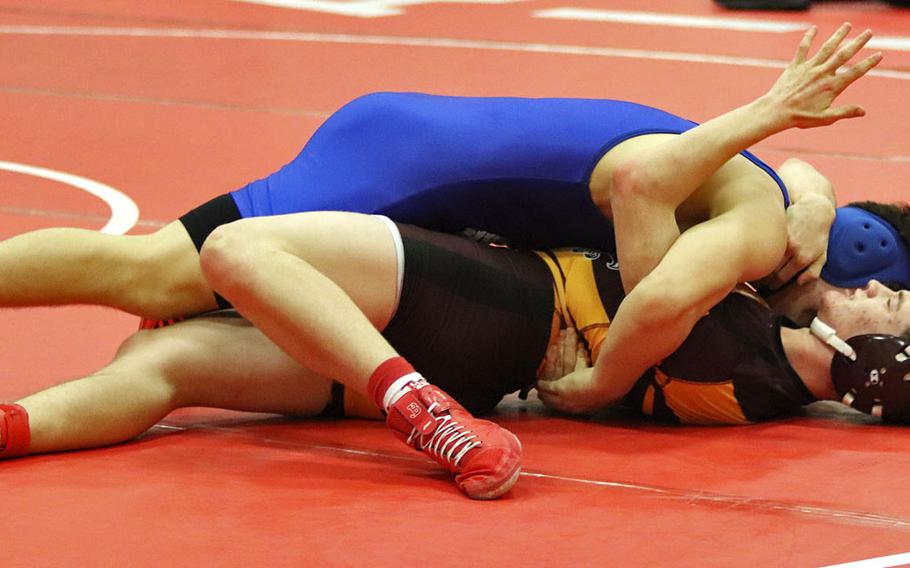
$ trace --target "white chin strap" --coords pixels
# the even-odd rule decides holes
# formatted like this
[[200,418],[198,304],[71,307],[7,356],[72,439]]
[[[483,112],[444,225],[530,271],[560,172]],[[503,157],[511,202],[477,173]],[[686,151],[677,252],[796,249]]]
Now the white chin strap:
[[837,336],[836,331],[817,317],[812,320],[810,327],[811,333],[826,344],[845,356],[852,361],[856,361],[856,355],[854,349],[842,339]]

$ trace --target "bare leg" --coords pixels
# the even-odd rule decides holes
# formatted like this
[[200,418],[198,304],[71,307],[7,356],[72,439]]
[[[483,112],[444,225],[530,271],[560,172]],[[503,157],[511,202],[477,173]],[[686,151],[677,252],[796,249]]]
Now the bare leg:
[[512,433],[492,423],[476,419],[441,390],[425,382],[380,334],[396,309],[398,267],[395,240],[386,223],[378,217],[336,212],[315,212],[264,219],[247,219],[224,225],[212,232],[201,251],[201,266],[210,283],[246,317],[294,359],[304,362],[320,375],[334,377],[374,401],[387,415],[387,424],[402,441],[429,456],[456,475],[455,482],[469,497],[493,500],[510,489],[519,478],[521,445]]
[[219,227],[208,238],[200,254],[203,271],[216,290],[230,300],[238,310],[295,359],[312,363],[313,370],[321,375],[335,377],[362,394],[367,394],[367,383],[371,373],[383,362],[398,355],[379,332],[387,324],[395,308],[397,277],[397,260],[394,240],[384,221],[376,217],[349,213],[312,212],[261,219],[246,219]]
[[136,333],[123,344],[113,362],[95,374],[47,389],[18,401],[28,412],[32,438],[29,454],[96,447],[126,441],[142,433],[176,408],[187,406],[204,406],[237,410],[311,416],[320,413],[329,402],[331,381],[316,375],[294,361],[242,318],[228,316],[215,316],[195,319],[162,329]]
[[131,236],[109,235],[89,230],[69,228],[46,229],[18,235],[0,243],[0,307],[15,307],[41,305],[83,304],[106,305],[149,318],[161,319],[204,312],[217,307],[213,295],[200,270],[197,250],[180,222],[172,222],[153,234]]

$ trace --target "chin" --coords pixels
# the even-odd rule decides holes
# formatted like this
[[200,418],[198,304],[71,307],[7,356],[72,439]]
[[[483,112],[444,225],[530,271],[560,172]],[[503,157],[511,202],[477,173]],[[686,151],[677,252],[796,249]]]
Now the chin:
[[828,290],[820,295],[817,308],[817,316],[824,321],[828,322],[826,318],[831,312],[832,308],[844,301],[844,299],[848,297],[846,291],[842,289],[838,290]]
[[821,305],[823,293],[844,289],[836,288],[820,280],[801,286],[791,284],[778,291],[767,299],[772,308],[776,313],[786,316],[800,325],[807,325],[816,314]]

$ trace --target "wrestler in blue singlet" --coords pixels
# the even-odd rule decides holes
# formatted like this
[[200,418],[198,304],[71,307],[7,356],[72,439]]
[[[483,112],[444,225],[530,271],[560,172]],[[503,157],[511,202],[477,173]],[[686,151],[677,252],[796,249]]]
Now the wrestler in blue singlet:
[[[458,232],[466,228],[483,229],[529,247],[580,245],[612,249],[612,226],[591,200],[588,181],[595,166],[606,152],[625,139],[652,133],[683,133],[697,124],[654,108],[623,101],[578,99],[471,98],[405,93],[377,93],[358,98],[336,111],[315,133],[297,157],[278,171],[231,194],[243,218],[318,210],[337,210],[384,214],[397,221],[445,232]],[[742,154],[775,179],[788,203],[787,189],[774,170],[746,151]]]

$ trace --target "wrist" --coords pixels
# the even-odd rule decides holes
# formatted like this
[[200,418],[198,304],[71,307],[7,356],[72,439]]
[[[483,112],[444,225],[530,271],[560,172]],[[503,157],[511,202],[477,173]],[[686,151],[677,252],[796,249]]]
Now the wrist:
[[634,381],[630,384],[621,366],[612,365],[607,362],[596,369],[592,367],[575,372],[585,378],[589,387],[587,397],[591,408],[603,408],[619,402],[631,389],[634,385]]
[[786,106],[782,100],[771,93],[767,93],[750,103],[747,107],[754,118],[760,126],[766,137],[793,127],[795,123],[791,114],[786,110]]
[[811,212],[812,218],[829,225],[833,224],[836,214],[836,208],[834,203],[829,199],[822,195],[812,193],[808,193],[801,196],[799,200],[795,202],[791,205],[790,209],[797,208],[802,210]]

